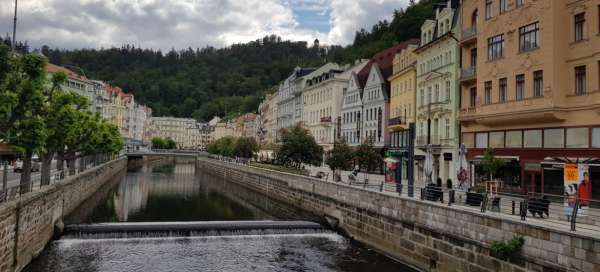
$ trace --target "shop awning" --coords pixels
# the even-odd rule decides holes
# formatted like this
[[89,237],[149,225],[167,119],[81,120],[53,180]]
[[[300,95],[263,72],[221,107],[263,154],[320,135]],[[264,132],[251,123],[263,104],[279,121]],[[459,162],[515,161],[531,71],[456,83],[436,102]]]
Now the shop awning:
[[400,160],[390,157],[388,157],[384,159],[384,162],[389,163],[398,163],[399,161]]
[[561,168],[563,167],[565,163],[578,163],[587,164],[591,166],[600,166],[600,158],[582,158],[560,157],[546,157],[541,163],[543,166],[557,168]]
[[[506,163],[511,162],[518,162],[520,157],[518,156],[495,156],[495,158],[502,160]],[[476,155],[474,159],[470,160],[471,163],[476,164],[480,164],[483,160],[484,156],[482,155]]]

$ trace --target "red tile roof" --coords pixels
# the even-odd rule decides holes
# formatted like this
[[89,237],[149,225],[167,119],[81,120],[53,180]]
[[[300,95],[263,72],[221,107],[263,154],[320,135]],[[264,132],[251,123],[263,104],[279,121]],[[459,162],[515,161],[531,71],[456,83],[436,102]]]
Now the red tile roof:
[[64,67],[48,63],[46,66],[46,71],[51,74],[60,72],[64,72],[69,79],[76,80],[86,83],[93,84],[93,82],[85,77],[78,74]]
[[389,93],[389,83],[387,79],[393,72],[393,61],[395,54],[406,48],[411,44],[419,44],[419,39],[410,39],[399,44],[384,50],[374,55],[369,62],[358,74],[360,88],[364,88],[366,82],[370,73],[371,68],[375,62],[380,69],[383,76],[387,83],[388,89],[387,87]]

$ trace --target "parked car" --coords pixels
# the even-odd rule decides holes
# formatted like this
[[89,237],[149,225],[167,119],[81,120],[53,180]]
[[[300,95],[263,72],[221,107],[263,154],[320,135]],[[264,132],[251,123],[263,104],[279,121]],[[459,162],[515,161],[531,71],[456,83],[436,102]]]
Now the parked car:
[[[17,160],[13,169],[14,172],[22,172],[23,168],[23,161],[21,160]],[[31,172],[36,172],[40,171],[40,165],[38,162],[34,161],[32,161],[31,170]]]

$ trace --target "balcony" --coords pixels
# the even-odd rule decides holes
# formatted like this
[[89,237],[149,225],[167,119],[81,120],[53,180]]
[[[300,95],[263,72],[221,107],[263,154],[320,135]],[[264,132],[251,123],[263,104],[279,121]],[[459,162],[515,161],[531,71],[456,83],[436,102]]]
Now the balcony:
[[466,44],[470,44],[476,42],[477,38],[477,30],[475,26],[470,27],[465,29],[463,29],[461,41],[461,44],[465,45]]
[[330,116],[326,116],[328,117],[321,117],[320,120],[321,125],[330,125],[332,122],[332,117]]
[[554,103],[550,97],[534,97],[521,100],[514,100],[502,103],[484,104],[479,104],[474,107],[466,108],[461,109],[459,119],[462,124],[467,125],[474,123],[490,126],[499,126],[521,124],[536,124],[542,122],[552,122],[563,121],[565,117],[563,112],[554,110]]
[[475,82],[476,81],[477,73],[476,67],[472,66],[473,67],[465,68],[461,69],[461,75],[460,79],[461,83],[466,84],[471,84]]
[[[426,135],[421,135],[423,136],[418,136],[416,140],[416,146],[420,146],[422,147],[427,146],[428,142],[427,144],[428,136]],[[440,145],[441,141],[439,136],[434,134],[431,134],[430,139],[430,144],[434,146],[439,145]]]
[[399,117],[390,118],[388,121],[388,125],[389,129],[393,130],[400,129],[407,129],[408,127],[406,116],[397,116]]

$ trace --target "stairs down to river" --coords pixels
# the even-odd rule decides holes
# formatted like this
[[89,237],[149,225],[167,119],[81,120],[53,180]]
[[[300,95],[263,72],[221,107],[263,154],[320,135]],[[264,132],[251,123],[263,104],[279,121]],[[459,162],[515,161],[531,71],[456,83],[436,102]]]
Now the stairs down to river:
[[66,225],[64,231],[62,239],[99,239],[132,238],[175,237],[218,236],[255,235],[292,234],[300,234],[331,233],[331,231],[317,223],[306,221],[205,221],[201,222],[150,222],[128,223],[109,223]]

